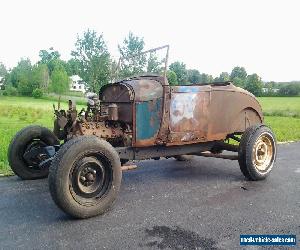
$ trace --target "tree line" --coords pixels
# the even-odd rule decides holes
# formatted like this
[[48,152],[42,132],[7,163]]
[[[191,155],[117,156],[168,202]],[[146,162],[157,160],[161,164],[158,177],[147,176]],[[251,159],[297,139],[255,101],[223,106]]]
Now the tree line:
[[171,82],[174,84],[187,84],[206,83],[223,82],[230,81],[234,83],[234,85],[243,88],[247,90],[256,96],[298,96],[300,93],[300,81],[286,82],[263,82],[260,76],[256,73],[248,75],[246,68],[238,66],[234,67],[230,73],[226,72],[222,72],[219,76],[215,78],[211,75],[203,73],[202,74],[196,69],[187,69],[184,63],[178,61],[173,63],[169,67],[170,71],[168,73],[172,78]]
[[[108,50],[103,35],[92,30],[88,30],[78,37],[71,52],[71,58],[66,61],[61,59],[60,53],[53,48],[38,51],[40,60],[34,64],[27,58],[22,58],[15,67],[9,70],[0,62],[0,75],[4,82],[5,89],[4,94],[9,95],[20,95],[40,97],[46,92],[51,92],[59,94],[65,93],[69,88],[71,75],[79,75],[86,84],[89,91],[97,92],[102,86],[111,82],[119,78],[123,78],[144,73],[162,73],[164,64],[164,59],[159,59],[155,53],[150,53],[149,57],[141,53],[145,47],[145,43],[143,38],[137,36],[130,32],[124,39],[122,43],[117,46],[122,59],[121,61],[115,61]],[[231,81],[237,86],[244,88],[257,96],[266,95],[281,95],[285,96],[299,95],[300,91],[300,83],[283,84],[272,82],[264,83],[259,75],[254,73],[249,75],[244,67],[234,67],[230,73],[226,72],[222,72],[219,76],[215,77],[209,74],[203,73],[196,69],[188,69],[184,63],[179,61],[175,61],[169,65],[167,73],[168,80],[171,85],[178,85],[195,84]]]

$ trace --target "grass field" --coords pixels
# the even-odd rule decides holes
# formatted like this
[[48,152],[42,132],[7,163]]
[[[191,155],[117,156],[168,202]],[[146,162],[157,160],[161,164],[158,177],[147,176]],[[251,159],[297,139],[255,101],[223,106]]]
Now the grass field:
[[300,97],[260,97],[259,100],[263,108],[264,115],[267,116],[276,116],[291,117],[295,117],[300,118]]
[[[3,175],[11,174],[11,171],[8,165],[7,158],[7,150],[9,143],[17,131],[26,126],[32,124],[38,124],[52,129],[53,123],[53,101],[49,100],[24,97],[6,97],[0,96],[0,174]],[[273,129],[279,142],[288,141],[300,140],[300,97],[262,97],[264,98],[259,98],[262,105],[265,116],[265,123]],[[65,109],[67,106],[66,102],[61,104]]]
[[300,140],[300,97],[260,97],[259,100],[262,106],[265,117],[265,123],[271,127],[274,131],[276,135],[278,141],[282,142],[287,141],[291,141]]
[[[6,175],[11,173],[7,160],[7,149],[10,142],[16,132],[25,127],[31,124],[36,124],[44,126],[52,129],[54,116],[53,113],[53,103],[58,104],[53,101],[41,99],[37,99],[25,97],[6,97],[0,96],[0,161],[0,174]],[[67,108],[67,102],[60,103],[62,108]]]

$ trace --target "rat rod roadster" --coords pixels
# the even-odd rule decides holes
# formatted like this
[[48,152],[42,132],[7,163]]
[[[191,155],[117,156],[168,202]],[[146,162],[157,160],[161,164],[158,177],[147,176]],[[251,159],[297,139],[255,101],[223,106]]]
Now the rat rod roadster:
[[[110,207],[116,198],[121,184],[122,172],[122,165],[130,160],[158,159],[162,157],[180,160],[187,160],[194,155],[238,160],[240,168],[244,176],[250,180],[260,180],[266,178],[273,167],[276,156],[276,142],[275,137],[271,130],[263,124],[263,116],[261,106],[253,95],[245,90],[234,86],[231,82],[174,86],[169,86],[166,75],[162,76],[144,75],[125,79],[102,87],[99,94],[89,96],[86,110],[77,111],[74,103],[70,100],[68,110],[55,110],[56,118],[53,132],[44,127],[36,126],[29,126],[18,132],[10,144],[8,156],[11,168],[21,179],[34,179],[46,177],[49,172],[49,186],[51,195],[56,204],[65,212],[76,218],[87,218],[103,213]],[[234,152],[232,155],[222,154],[223,150]]]

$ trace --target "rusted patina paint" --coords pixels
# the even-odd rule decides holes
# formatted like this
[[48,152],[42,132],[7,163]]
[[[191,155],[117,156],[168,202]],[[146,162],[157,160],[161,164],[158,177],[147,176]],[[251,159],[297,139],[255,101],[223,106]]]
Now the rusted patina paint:
[[170,130],[168,145],[176,145],[193,143],[206,141],[223,140],[231,133],[244,132],[246,128],[252,125],[263,123],[263,117],[261,108],[255,97],[244,90],[236,87],[229,83],[217,85],[204,85],[182,86],[171,87],[170,119],[169,126]]
[[228,134],[240,132],[244,132],[246,128],[256,124],[260,124],[263,123],[263,116],[261,107],[257,100],[253,95],[246,91],[231,84],[228,86],[217,86],[212,89],[211,94],[211,104],[209,110],[209,116],[208,123],[209,123],[207,140],[217,140],[225,138]]
[[179,86],[175,88],[176,90],[176,92],[183,93],[197,93],[201,91],[202,90],[198,87],[200,86]]
[[[132,125],[133,137],[133,146],[139,147],[159,144],[160,145],[179,145],[209,141],[224,140],[229,134],[244,132],[246,128],[252,125],[262,123],[263,119],[261,108],[255,97],[248,92],[235,86],[229,82],[221,83],[180,86],[168,86],[163,78],[155,76],[142,76],[122,81],[103,88],[100,95],[103,97],[102,104],[103,108],[111,103],[116,103],[117,105],[119,120]],[[159,109],[158,106],[157,99],[159,102]]]
[[129,86],[122,82],[118,83],[116,83],[103,86],[100,91],[99,93],[99,97],[103,103],[104,102],[129,102],[133,101],[134,97],[134,93]]
[[155,144],[155,140],[160,127],[161,119],[162,102],[162,98],[145,102],[137,102],[136,105],[136,138],[135,145],[138,146],[146,146],[153,145]]
[[[169,143],[191,143],[194,141],[205,141],[207,134],[207,125],[208,109],[210,101],[209,92],[201,91],[200,86],[191,86],[193,87],[185,86],[181,86],[173,90],[171,97],[170,112],[170,128]],[[191,91],[188,91],[190,87]]]
[[126,81],[126,84],[130,85],[134,92],[135,100],[136,101],[146,101],[153,100],[159,98],[161,98],[163,94],[163,88],[160,82],[156,80],[146,79],[136,79],[138,80],[134,80]]

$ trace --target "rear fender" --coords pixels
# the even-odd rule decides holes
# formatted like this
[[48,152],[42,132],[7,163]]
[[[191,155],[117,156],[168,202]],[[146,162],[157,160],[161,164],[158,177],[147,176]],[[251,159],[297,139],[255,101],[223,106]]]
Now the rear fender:
[[243,132],[249,127],[254,125],[263,123],[263,117],[254,109],[250,107],[247,107],[239,112],[233,121],[230,131],[233,133],[238,133],[238,132],[242,133]]

